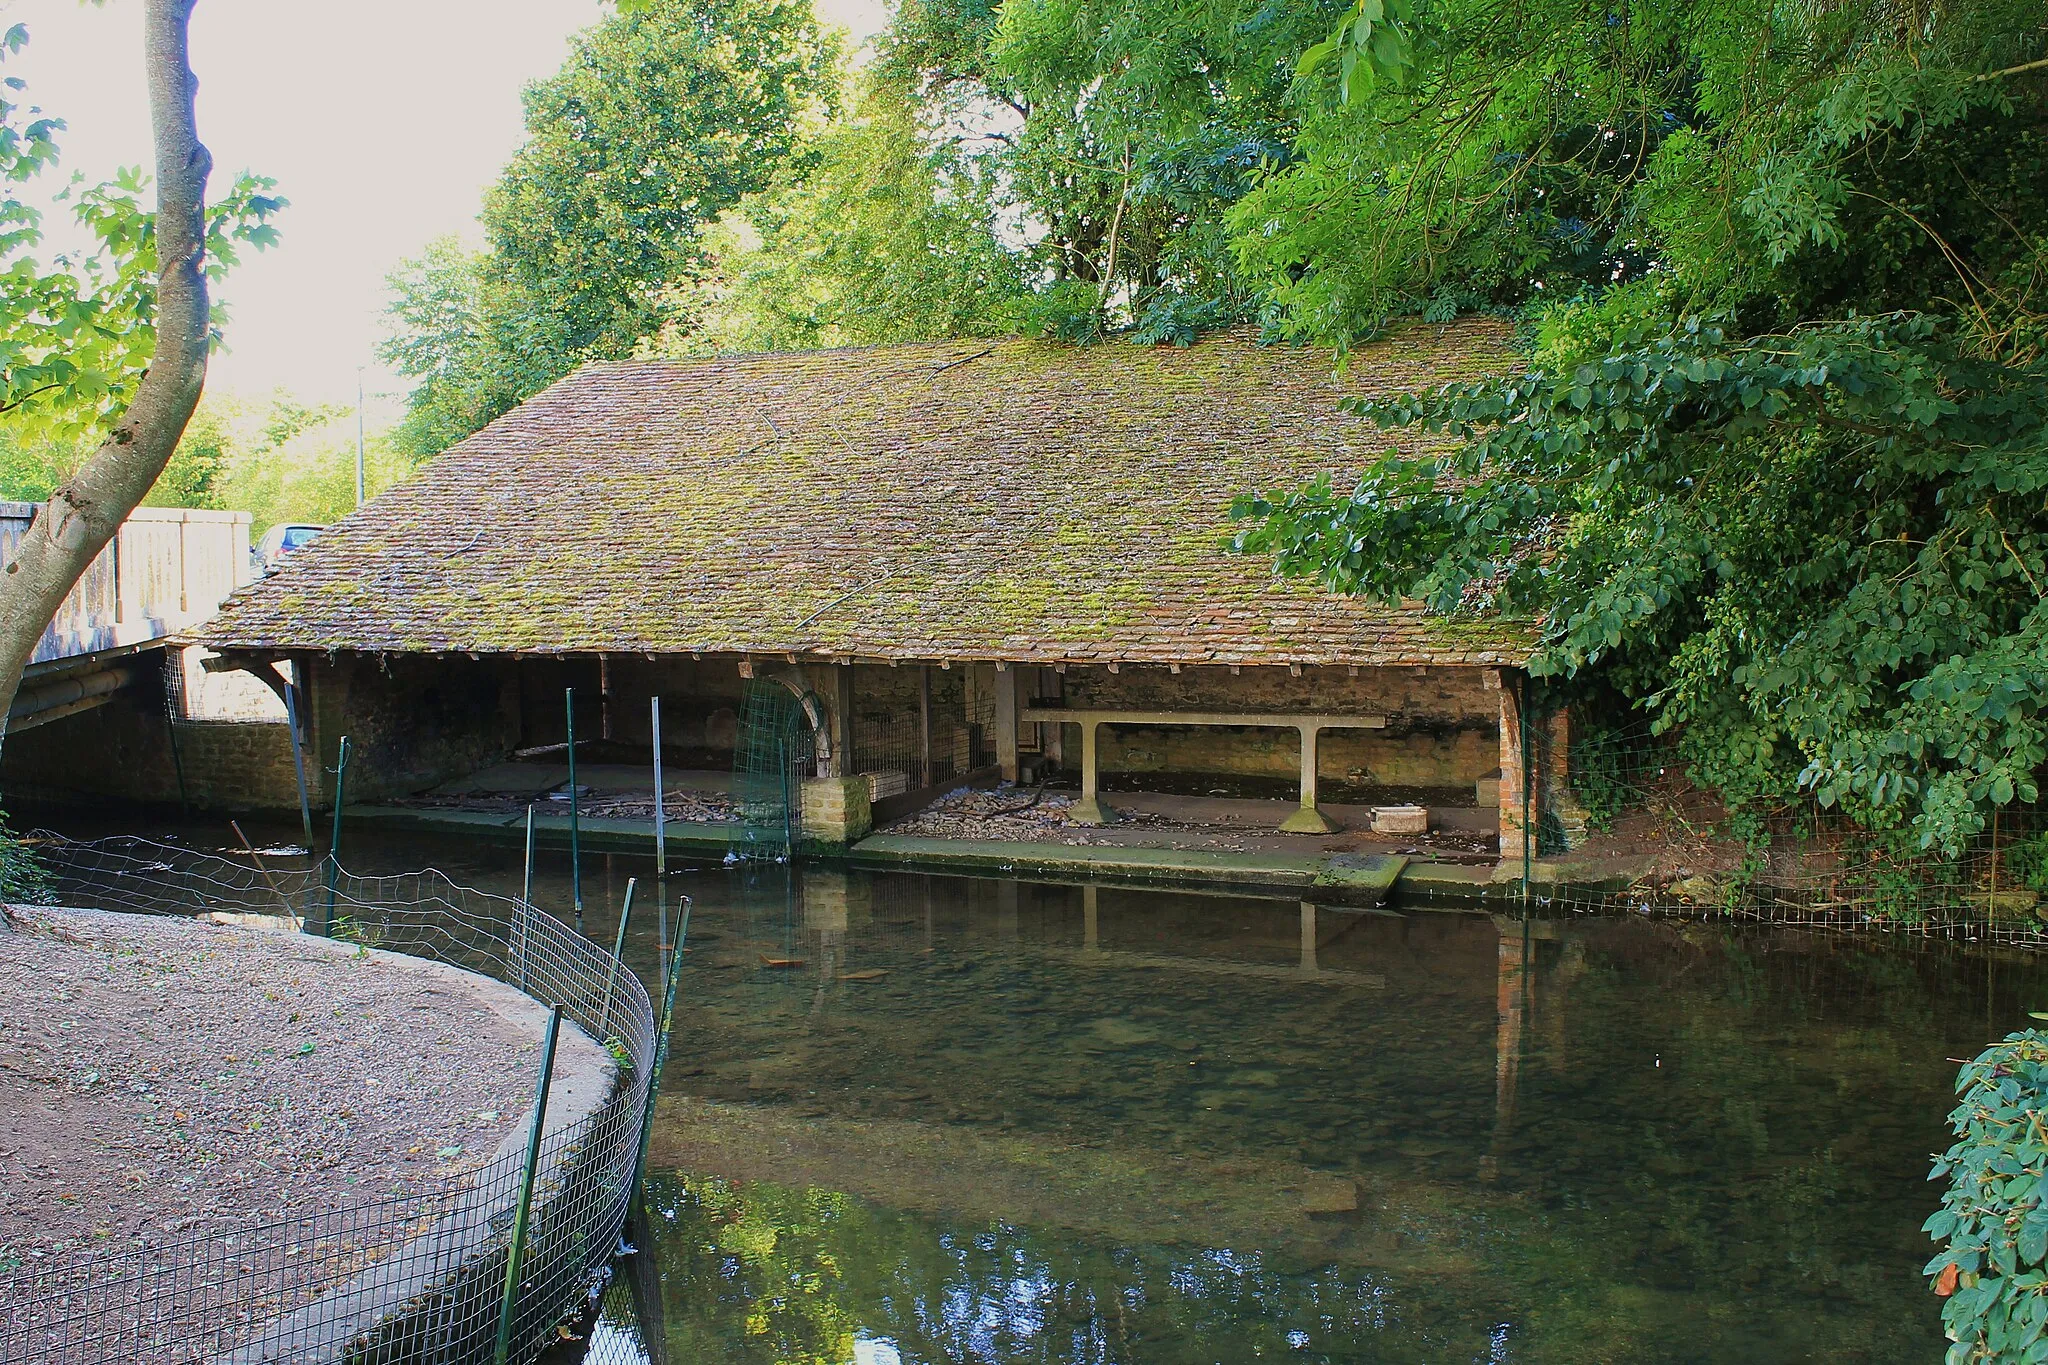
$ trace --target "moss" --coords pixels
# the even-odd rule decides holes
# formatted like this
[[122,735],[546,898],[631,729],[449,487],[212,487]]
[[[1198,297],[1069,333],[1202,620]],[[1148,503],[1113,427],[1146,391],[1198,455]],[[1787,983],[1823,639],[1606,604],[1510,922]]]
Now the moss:
[[208,632],[216,643],[338,648],[405,633],[426,647],[489,650],[742,647],[763,652],[808,647],[1001,658],[1083,641],[1156,655],[1175,646],[1161,626],[1181,621],[1187,646],[1252,661],[1288,652],[1338,657],[1512,649],[1527,625],[1432,620],[1419,611],[1332,600],[1308,583],[1273,584],[1266,564],[1225,551],[1231,497],[1357,463],[1357,422],[1335,408],[1345,390],[1391,391],[1500,363],[1506,330],[1481,324],[1398,333],[1356,352],[1346,377],[1333,379],[1329,354],[1214,337],[1186,350],[1001,341],[986,351],[961,342],[593,369],[605,382],[586,397],[574,377],[552,390],[543,422],[517,411],[436,462],[399,497],[380,498],[288,587],[258,584]]

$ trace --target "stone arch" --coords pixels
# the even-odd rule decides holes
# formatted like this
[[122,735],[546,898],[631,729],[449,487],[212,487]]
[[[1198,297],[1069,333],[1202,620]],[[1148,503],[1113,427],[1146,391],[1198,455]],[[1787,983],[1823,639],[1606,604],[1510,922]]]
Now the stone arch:
[[832,748],[829,718],[823,702],[799,669],[787,665],[763,675],[762,680],[776,682],[789,691],[802,709],[813,730],[816,776],[823,777],[830,774],[834,756]]

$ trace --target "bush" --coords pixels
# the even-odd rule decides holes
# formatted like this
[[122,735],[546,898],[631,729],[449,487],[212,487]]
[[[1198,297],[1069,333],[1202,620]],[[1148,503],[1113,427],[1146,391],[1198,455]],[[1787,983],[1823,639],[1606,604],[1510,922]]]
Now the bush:
[[0,903],[47,903],[53,896],[54,888],[46,869],[30,847],[18,837],[7,822],[4,814],[0,814]]
[[1953,1344],[1945,1356],[1949,1365],[2048,1362],[2048,1209],[2042,1201],[2044,1171],[2048,1171],[2048,1034],[2032,1029],[2010,1035],[1961,1068],[1956,1087],[1961,1100],[1950,1116],[1957,1142],[1936,1161],[1930,1179],[1949,1179],[1941,1210],[1927,1219],[1923,1230],[1948,1245],[1924,1267],[1936,1294],[1944,1296],[1943,1327]]
[[2014,845],[2007,855],[2006,864],[2008,872],[2026,888],[2048,895],[2048,832],[2043,832]]

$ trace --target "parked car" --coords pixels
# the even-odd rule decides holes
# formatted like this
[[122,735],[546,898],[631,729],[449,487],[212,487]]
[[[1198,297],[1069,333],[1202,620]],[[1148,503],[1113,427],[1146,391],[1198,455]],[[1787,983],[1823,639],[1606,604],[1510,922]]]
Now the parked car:
[[325,525],[288,523],[273,526],[263,534],[255,550],[256,567],[259,574],[267,574],[275,571],[285,555],[307,544],[326,529]]

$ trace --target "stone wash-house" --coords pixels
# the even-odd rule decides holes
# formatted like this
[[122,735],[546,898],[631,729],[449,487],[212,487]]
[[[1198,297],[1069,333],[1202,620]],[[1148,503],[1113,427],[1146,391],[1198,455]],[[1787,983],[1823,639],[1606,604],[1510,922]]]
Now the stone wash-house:
[[900,801],[971,776],[1031,779],[1056,765],[1081,780],[1092,816],[1099,770],[1118,789],[1211,779],[1299,803],[1285,827],[1317,829],[1319,786],[1465,808],[1475,828],[1521,829],[1518,682],[1529,651],[1527,626],[1335,597],[1312,583],[1275,580],[1269,560],[1226,551],[1231,500],[1331,473],[1341,486],[1388,446],[1433,438],[1383,431],[1337,406],[1346,393],[1392,394],[1494,373],[1514,363],[1504,327],[1477,321],[1408,329],[1356,351],[1341,375],[1328,351],[1258,345],[1250,336],[1216,337],[1185,349],[963,341],[683,361],[591,364],[445,453],[234,597],[202,637],[228,668],[296,664],[315,756],[330,769],[339,737],[351,736],[351,800],[410,794],[564,735],[564,686],[578,689],[578,734],[646,746],[650,695],[661,695],[666,745],[700,768],[729,764],[749,678],[808,694],[819,780]]

